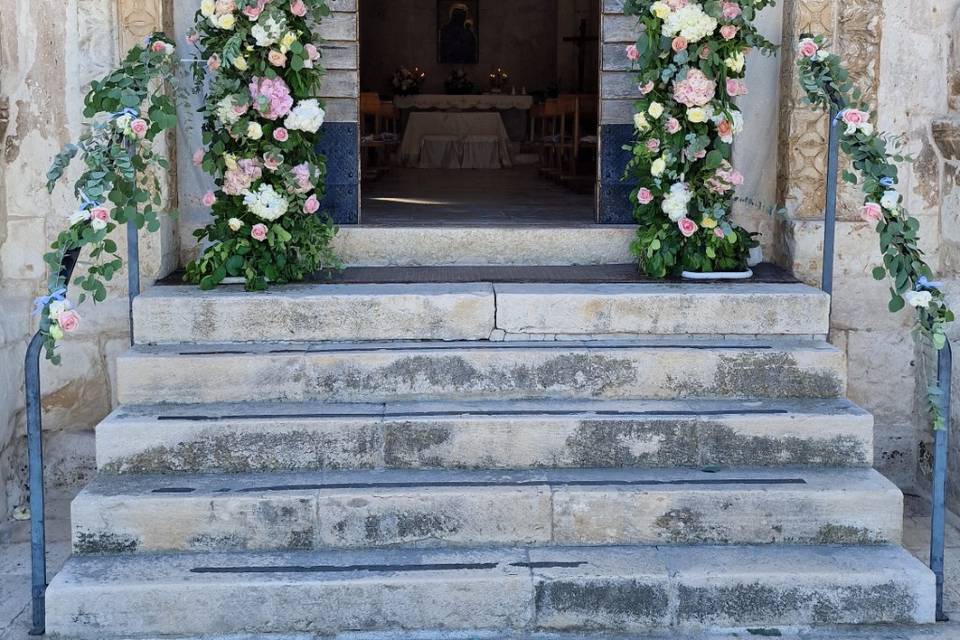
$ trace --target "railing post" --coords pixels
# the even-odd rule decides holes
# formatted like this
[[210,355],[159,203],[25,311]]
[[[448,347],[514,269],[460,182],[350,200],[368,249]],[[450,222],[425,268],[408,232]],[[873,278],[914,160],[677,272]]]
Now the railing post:
[[934,432],[933,476],[930,556],[930,567],[936,577],[936,621],[948,621],[943,610],[944,560],[946,501],[946,480],[948,469],[948,449],[951,418],[952,350],[949,340],[938,353],[937,382],[940,393],[938,400],[944,421],[943,428]]
[[[130,334],[130,345],[134,345],[134,325],[133,312],[134,300],[140,293],[139,230],[133,220],[127,220],[126,226],[127,236],[128,301],[128,318]],[[127,141],[125,145],[128,156],[133,160],[135,149],[132,143]],[[133,181],[137,180],[135,167]]]
[[140,293],[139,236],[139,231],[133,221],[128,221],[126,226],[127,230],[127,239],[128,259],[127,263],[128,273],[128,315],[130,334],[130,341],[131,347],[134,343],[134,331],[133,310],[134,300]]
[[828,148],[826,192],[824,230],[822,290],[832,296],[833,290],[835,250],[836,217],[839,165],[839,120],[837,107],[833,106],[830,111],[830,122]]
[[38,332],[30,341],[25,358],[25,379],[26,413],[28,448],[28,477],[31,530],[31,579],[32,625],[29,635],[43,635],[45,631],[46,546],[45,545],[45,519],[42,442],[42,421],[40,375],[40,361],[43,338]]

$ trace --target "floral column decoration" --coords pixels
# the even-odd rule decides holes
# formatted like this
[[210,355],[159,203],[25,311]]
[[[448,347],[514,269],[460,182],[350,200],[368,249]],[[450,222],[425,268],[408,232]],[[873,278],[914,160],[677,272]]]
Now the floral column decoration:
[[775,4],[775,0],[739,0],[696,2],[689,0],[625,0],[624,13],[639,17],[640,31],[636,44],[627,47],[626,54],[638,73],[639,98],[636,103],[635,142],[628,148],[633,154],[625,172],[638,186],[631,194],[639,230],[632,248],[644,273],[656,277],[674,276],[683,272],[745,271],[750,248],[757,246],[755,234],[745,231],[730,219],[734,190],[744,178],[731,164],[732,145],[743,127],[743,118],[735,100],[749,91],[744,80],[746,54],[754,48],[771,55],[776,47],[760,35],[752,22],[758,11]]
[[[208,290],[229,277],[243,277],[249,290],[263,290],[269,284],[300,280],[336,262],[330,246],[335,230],[328,216],[320,213],[326,174],[325,158],[316,151],[317,135],[326,113],[316,97],[323,74],[320,51],[314,39],[314,27],[330,12],[324,0],[202,0],[196,19],[196,30],[188,39],[197,46],[206,65],[207,93],[204,105],[203,148],[194,152],[194,162],[215,178],[217,189],[203,195],[203,204],[211,208],[213,221],[194,235],[210,244],[201,257],[187,266],[187,279]],[[195,72],[199,84],[205,79],[202,67]]]

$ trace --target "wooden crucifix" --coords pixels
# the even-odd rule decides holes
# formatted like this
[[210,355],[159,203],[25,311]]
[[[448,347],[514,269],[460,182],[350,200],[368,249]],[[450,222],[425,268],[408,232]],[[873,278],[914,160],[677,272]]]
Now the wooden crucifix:
[[584,84],[585,80],[586,65],[589,43],[598,42],[599,38],[596,36],[587,36],[587,19],[582,19],[580,24],[579,35],[575,36],[564,37],[562,41],[572,43],[578,48],[578,74],[577,91],[580,95],[585,93],[585,88]]

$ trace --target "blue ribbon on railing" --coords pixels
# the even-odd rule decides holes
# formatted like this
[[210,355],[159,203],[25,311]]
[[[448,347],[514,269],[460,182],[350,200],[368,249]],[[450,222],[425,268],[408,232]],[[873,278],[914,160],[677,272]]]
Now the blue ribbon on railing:
[[880,179],[879,182],[880,185],[888,188],[895,185],[895,180],[888,176]]
[[123,116],[127,115],[131,117],[136,117],[140,114],[138,110],[130,107],[127,107],[119,111],[110,114],[110,119],[116,119]]
[[37,297],[34,302],[35,307],[32,315],[36,316],[40,315],[47,306],[55,301],[64,301],[67,292],[66,288],[61,288],[51,292],[49,295]]
[[78,190],[78,194],[81,200],[82,208],[94,208],[101,205],[99,201],[90,200],[82,190]]
[[942,289],[944,286],[943,282],[935,281],[931,281],[925,276],[920,276],[917,280],[914,287],[916,291],[920,291],[936,289]]

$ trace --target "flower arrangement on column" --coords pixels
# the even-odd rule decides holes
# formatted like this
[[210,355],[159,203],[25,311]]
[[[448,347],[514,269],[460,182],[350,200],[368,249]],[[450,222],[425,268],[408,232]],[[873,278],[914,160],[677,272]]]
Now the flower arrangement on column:
[[211,208],[213,221],[195,233],[199,241],[209,243],[202,255],[187,267],[186,279],[210,290],[228,277],[243,277],[248,290],[264,290],[268,284],[296,281],[337,263],[330,245],[336,230],[327,216],[319,212],[325,188],[326,160],[316,150],[317,135],[326,113],[316,96],[324,73],[314,32],[320,20],[330,12],[325,0],[203,0],[197,13],[195,31],[188,38],[198,48],[207,72],[197,69],[198,81],[208,81],[203,110],[203,147],[193,154],[194,163],[214,177],[217,189],[203,195],[203,204]]
[[51,193],[78,154],[85,167],[73,185],[79,206],[67,216],[67,228],[61,231],[44,259],[49,271],[47,293],[36,299],[34,313],[38,317],[46,357],[55,364],[61,362],[55,346],[65,335],[79,329],[81,316],[67,296],[68,284],[60,270],[67,253],[89,250],[81,272],[73,281],[83,290],[76,299],[79,305],[89,297],[95,302],[104,302],[108,293],[106,285],[124,267],[117,243],[111,236],[118,227],[127,224],[153,231],[160,229],[160,216],[172,213],[164,211],[158,174],[169,168],[169,160],[154,148],[154,142],[177,125],[176,106],[164,81],[175,78],[178,66],[174,45],[162,34],[157,33],[131,49],[118,68],[102,79],[93,82],[84,98],[84,116],[91,120],[76,144],[67,144],[55,158],[47,175],[47,188]]
[[639,97],[635,105],[635,140],[627,149],[632,153],[625,175],[637,184],[631,195],[639,230],[632,248],[642,272],[653,277],[675,276],[683,272],[737,272],[746,270],[749,250],[757,245],[755,237],[730,219],[735,188],[743,182],[743,176],[731,165],[732,145],[743,127],[743,118],[735,99],[746,94],[745,56],[752,48],[771,55],[777,48],[759,34],[753,23],[758,11],[775,4],[775,0],[736,0],[696,2],[692,0],[625,0],[624,14],[637,16],[641,25],[637,42],[627,47],[626,55],[637,72]]
[[[859,215],[867,223],[875,225],[883,264],[872,271],[877,281],[891,280],[888,309],[896,313],[909,305],[916,313],[916,330],[928,339],[936,350],[944,349],[947,341],[946,325],[955,321],[955,315],[947,303],[942,284],[933,280],[933,274],[919,247],[919,221],[907,212],[899,189],[897,163],[908,159],[898,152],[899,142],[877,130],[871,120],[875,119],[859,90],[854,88],[839,56],[827,51],[825,37],[811,35],[800,39],[797,59],[798,79],[809,103],[836,114],[835,125],[841,128],[840,148],[850,158],[854,171],[844,171],[843,180],[861,187],[864,201]],[[929,404],[935,430],[945,428],[945,418],[942,414],[936,387],[932,387]]]

